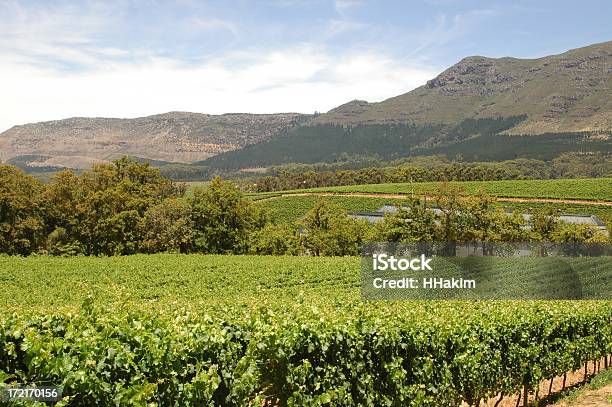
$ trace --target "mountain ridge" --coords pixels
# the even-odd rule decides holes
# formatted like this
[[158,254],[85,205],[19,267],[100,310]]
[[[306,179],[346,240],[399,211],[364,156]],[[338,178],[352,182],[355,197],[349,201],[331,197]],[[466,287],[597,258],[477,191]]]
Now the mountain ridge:
[[530,59],[523,59],[510,57],[492,58],[481,56],[465,57],[423,85],[409,92],[375,103],[352,101],[314,119],[314,123],[354,124],[400,122],[455,124],[467,118],[503,117],[528,114],[528,120],[509,130],[507,134],[541,134],[549,132],[573,132],[607,130],[612,129],[612,40],[570,50],[560,54]]
[[[276,134],[281,129],[297,125],[311,116],[297,113],[256,114],[240,113],[230,113],[219,115],[176,111],[134,118],[76,117],[15,126],[0,134],[0,159],[4,161],[21,156],[36,155],[50,157],[50,165],[77,168],[90,166],[91,162],[104,162],[117,156],[128,155],[154,160],[187,163],[204,159],[212,155],[246,146],[266,139]],[[47,162],[38,160],[35,166],[45,166]],[[80,161],[75,157],[84,157]]]

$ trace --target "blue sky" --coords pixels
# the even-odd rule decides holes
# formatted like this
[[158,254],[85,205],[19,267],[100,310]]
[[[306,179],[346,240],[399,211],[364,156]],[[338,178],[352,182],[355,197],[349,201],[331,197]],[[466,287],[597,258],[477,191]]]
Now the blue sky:
[[465,56],[476,55],[533,58],[612,39],[612,1],[473,1],[437,0],[411,1],[315,0],[209,1],[182,0],[170,1],[139,0],[101,1],[26,1],[0,0],[0,87],[2,94],[0,113],[0,132],[15,124],[77,116],[132,117],[177,110],[211,113],[236,112],[325,111],[352,99],[379,101],[415,88]]

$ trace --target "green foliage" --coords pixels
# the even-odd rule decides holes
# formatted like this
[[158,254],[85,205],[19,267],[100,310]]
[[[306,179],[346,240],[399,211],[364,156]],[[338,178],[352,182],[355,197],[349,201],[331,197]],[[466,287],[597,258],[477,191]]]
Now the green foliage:
[[282,131],[276,136],[263,142],[247,146],[239,150],[225,153],[209,158],[201,163],[212,168],[228,169],[237,168],[259,167],[268,165],[297,162],[306,163],[344,161],[352,155],[376,154],[384,158],[391,158],[399,156],[398,152],[407,151],[415,145],[433,136],[440,130],[441,126],[418,126],[406,124],[357,126],[325,125],[302,126]]
[[390,216],[385,217],[384,221],[377,226],[378,232],[381,237],[380,241],[389,241],[405,243],[422,242],[431,242],[435,241],[438,233],[438,228],[436,224],[436,217],[433,211],[427,205],[426,201],[418,199],[410,199],[407,206],[398,208],[398,212]]
[[144,164],[124,158],[107,165],[97,165],[90,171],[86,171],[80,177],[69,171],[56,174],[52,182],[45,190],[43,194],[45,213],[45,222],[48,235],[48,250],[55,254],[78,253],[98,255],[130,254],[138,251],[142,239],[140,226],[146,211],[166,198],[178,196],[182,193],[181,187],[160,176],[159,171]]
[[529,160],[517,160],[513,162],[468,164],[464,163],[451,163],[447,161],[437,162],[438,157],[427,157],[431,162],[423,162],[417,161],[392,167],[372,167],[354,170],[342,170],[322,172],[316,172],[306,166],[294,166],[298,168],[306,167],[301,173],[289,168],[274,169],[277,175],[262,177],[256,180],[253,186],[248,186],[256,192],[266,192],[308,188],[366,184],[412,182],[491,180],[537,178],[549,178],[551,173],[546,171],[547,165],[541,162],[544,169],[534,168],[538,163],[533,163]]
[[[64,385],[65,405],[140,405],[151,402],[160,405],[261,405],[264,399],[274,405],[372,405],[459,406],[461,399],[468,402],[503,392],[507,394],[582,366],[584,362],[612,352],[612,309],[610,301],[505,302],[487,301],[388,301],[364,302],[360,299],[358,258],[183,255],[141,255],[117,257],[0,257],[0,276],[8,287],[0,292],[0,377],[21,382],[48,382]],[[573,267],[585,276],[592,274],[591,259],[577,258]]]
[[44,237],[44,222],[42,206],[40,197],[43,187],[38,181],[12,166],[0,166],[0,253],[27,255],[38,250],[43,245]]
[[[466,231],[464,228],[466,215],[460,197],[462,192],[461,188],[451,184],[441,184],[434,196],[436,203],[441,212],[440,221],[440,230],[438,234],[440,241],[451,243],[469,239],[463,239],[462,233]],[[450,252],[449,255],[454,255],[454,248],[449,247]]]
[[71,240],[69,233],[62,227],[58,227],[48,235],[47,242],[47,249],[50,254],[60,256],[72,256],[82,254],[82,246],[78,242]]
[[194,236],[195,232],[190,221],[190,209],[188,205],[185,201],[174,198],[167,198],[158,204],[148,208],[141,219],[139,227],[142,238],[141,248],[144,253],[175,252],[186,253],[192,250]]
[[460,221],[456,222],[459,226],[457,231],[458,237],[458,241],[469,242],[483,242],[483,252],[488,255],[494,255],[492,246],[487,243],[526,242],[533,240],[526,222],[522,214],[515,212],[509,213],[495,204],[495,199],[481,192],[477,195],[471,196],[466,200],[459,203],[458,210]]
[[268,223],[263,228],[252,233],[250,237],[249,252],[253,254],[264,255],[297,255],[301,253],[300,237],[296,225],[284,224],[278,224]]
[[559,243],[606,243],[607,241],[606,237],[597,229],[590,225],[579,224],[575,225],[571,224],[562,224],[554,231],[553,240]]
[[422,149],[415,151],[420,155],[429,155],[444,154],[449,157],[459,157],[467,161],[498,161],[522,158],[541,160],[551,160],[562,154],[574,154],[578,153],[599,154],[609,157],[612,150],[608,139],[595,137],[598,132],[576,132],[574,133],[549,133],[534,135],[512,135],[498,134],[482,135],[466,139],[456,143]]
[[588,152],[609,155],[611,151],[609,143],[606,138],[593,137],[596,133],[584,132],[509,136],[501,133],[523,121],[526,116],[514,116],[502,118],[467,119],[456,125],[419,125],[402,123],[345,125],[335,124],[322,124],[302,126],[286,130],[266,141],[214,156],[200,163],[213,169],[231,169],[261,167],[291,163],[328,163],[349,161],[355,157],[373,157],[384,160],[391,160],[404,157],[442,154],[460,161],[498,161],[522,158],[550,160],[562,153]]
[[259,201],[255,201],[256,204],[270,211],[270,215],[273,221],[278,222],[288,223],[300,220],[319,200],[324,200],[345,211],[350,212],[372,212],[386,204],[395,204],[400,205],[406,201],[402,199],[393,200],[392,199],[365,197],[333,196],[309,196],[289,195],[291,196],[273,197]]
[[195,232],[195,243],[196,249],[208,253],[245,253],[248,249],[248,237],[249,233],[265,225],[266,217],[259,207],[253,205],[251,201],[244,199],[240,191],[230,181],[224,181],[217,177],[204,189],[195,191],[193,197],[189,198],[191,218]]
[[337,256],[358,255],[361,244],[364,240],[368,226],[366,222],[352,219],[347,216],[346,212],[322,199],[311,208],[301,222],[303,229],[303,235],[302,239],[305,250],[309,253],[316,256]]
[[[6,172],[5,176],[14,182],[11,205],[31,214],[29,220],[23,223],[18,216],[5,224],[5,230],[12,228],[11,234],[33,223],[38,229],[23,239],[9,239],[15,243],[28,245],[19,252],[6,242],[3,252],[27,254],[38,251],[58,255],[119,255],[137,253],[175,252],[346,255],[356,255],[360,244],[367,240],[428,241],[434,238],[449,242],[472,240],[486,241],[529,240],[519,215],[510,217],[498,209],[500,205],[479,190],[486,190],[500,196],[514,195],[561,196],[568,195],[561,188],[573,188],[576,195],[584,198],[607,199],[610,195],[608,179],[582,180],[470,182],[442,184],[445,190],[438,191],[440,183],[385,184],[312,189],[316,193],[380,193],[393,193],[407,198],[390,199],[373,197],[331,196],[321,200],[314,196],[292,196],[293,190],[280,197],[269,194],[259,194],[245,197],[235,184],[218,178],[182,200],[183,187],[163,178],[156,169],[123,158],[110,165],[97,166],[79,176],[71,172],[57,173],[53,183],[45,187],[19,171]],[[347,216],[346,211],[373,211],[384,204],[411,205],[411,213],[403,212],[374,228],[362,221],[358,222]],[[578,239],[585,231],[570,231],[568,226],[564,235],[555,235],[557,227],[540,236],[539,224],[532,230],[536,240],[544,241]],[[424,201],[406,199],[414,193],[432,195],[440,214],[434,216]],[[590,240],[599,241],[604,239],[596,233]],[[481,193],[466,200],[465,194]],[[290,224],[304,217],[300,225]],[[24,186],[18,183],[24,180],[31,183]],[[25,200],[26,190],[33,193]],[[600,214],[606,215],[610,211],[603,209]],[[533,221],[540,219],[536,213]]]
[[168,164],[160,167],[160,171],[161,175],[170,179],[177,181],[186,181],[208,179],[212,177],[208,167],[188,164]]
[[531,229],[531,233],[534,240],[542,242],[548,241],[552,241],[558,228],[559,224],[551,210],[543,210],[535,211],[531,216],[529,222]]

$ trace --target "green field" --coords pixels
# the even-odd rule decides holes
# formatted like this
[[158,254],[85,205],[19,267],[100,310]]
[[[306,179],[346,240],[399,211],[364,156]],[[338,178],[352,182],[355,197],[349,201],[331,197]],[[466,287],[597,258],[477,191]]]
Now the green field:
[[103,258],[0,257],[0,277],[4,288],[0,293],[0,376],[5,381],[60,383],[67,398],[60,405],[222,405],[351,406],[364,405],[459,406],[462,400],[470,402],[495,396],[499,392],[516,395],[524,385],[532,389],[539,381],[582,367],[584,362],[612,353],[612,307],[610,301],[374,301],[361,301],[359,283],[359,258],[175,255],[140,255]]
[[[397,205],[407,204],[405,200],[360,196],[312,196],[294,195],[273,197],[257,201],[258,205],[262,205],[270,210],[275,221],[290,222],[298,220],[304,216],[308,210],[314,206],[317,201],[322,200],[335,204],[348,212],[366,212],[375,211],[384,204]],[[523,213],[528,213],[538,209],[549,209],[560,215],[564,214],[583,215],[594,215],[601,219],[608,227],[612,227],[612,207],[600,205],[550,203],[538,203],[528,202],[524,203],[512,202],[500,202],[496,204],[508,211],[515,211]]]
[[0,291],[0,304],[3,310],[33,311],[76,311],[88,295],[93,293],[98,303],[109,304],[124,301],[144,310],[175,310],[176,306],[197,311],[205,310],[209,312],[219,306],[250,304],[255,306],[265,300],[278,304],[291,302],[299,295],[315,296],[318,301],[326,296],[322,292],[334,291],[335,295],[346,299],[343,293],[348,293],[352,299],[358,294],[359,278],[359,259],[354,258],[196,255],[176,255],[161,254],[109,257],[105,258],[89,257],[31,257],[27,258],[0,256],[0,280],[7,289]]
[[[0,293],[0,377],[5,382],[62,384],[66,398],[58,405],[79,406],[99,405],[332,406],[395,405],[421,407],[457,406],[495,397],[498,393],[513,394],[571,370],[582,368],[584,363],[612,353],[612,301],[486,301],[482,300],[408,301],[364,301],[361,296],[360,258],[349,257],[305,257],[159,254],[109,257],[0,257],[0,279],[4,288]],[[569,197],[588,200],[610,200],[610,180],[587,180],[591,192],[579,188],[581,180],[461,183],[469,194],[483,187],[494,196]],[[258,204],[271,210],[274,221],[293,221],[302,217],[319,199],[328,200],[350,212],[374,211],[384,204],[402,204],[406,200],[359,196],[310,196],[273,193],[249,195]],[[486,281],[495,290],[502,280],[528,289],[532,284],[523,280],[527,272],[548,291],[547,281],[561,281],[556,264],[542,269],[533,258],[517,264],[513,258],[502,264],[505,277]],[[577,257],[569,266],[587,284],[582,292],[591,298],[606,298],[610,282],[605,276],[609,262]],[[582,204],[498,202],[506,209],[527,212],[544,206],[560,213],[596,214],[610,225],[610,206]],[[411,192],[413,186],[384,184],[311,190],[395,194]],[[415,184],[415,193],[424,193],[436,183]]]
[[[449,184],[462,188],[466,194],[475,194],[482,191],[492,196],[501,197],[566,199],[583,200],[612,201],[612,178],[598,178],[596,179],[571,179],[480,181],[449,182]],[[329,187],[282,191],[283,194],[317,192],[358,193],[403,194],[431,195],[436,192],[441,183],[437,182],[427,182],[423,183],[373,184]],[[272,195],[278,195],[279,191],[269,193],[253,194],[254,198],[259,198]]]
[[295,221],[301,218],[320,200],[324,200],[332,203],[344,209],[348,212],[364,212],[375,211],[383,205],[388,204],[400,204],[405,203],[403,200],[395,199],[360,197],[328,196],[323,197],[313,196],[285,196],[281,197],[277,197],[257,202],[258,205],[262,205],[270,210],[275,221],[283,221],[290,222]]
[[[0,279],[6,288],[0,292],[0,304],[4,312],[77,312],[85,299],[92,295],[98,305],[127,304],[142,311],[171,312],[178,307],[197,312],[213,313],[228,307],[244,307],[245,314],[263,304],[274,309],[282,309],[293,306],[298,298],[301,302],[343,311],[360,303],[360,259],[352,257],[191,255],[158,254],[109,257],[31,257],[25,258],[0,256]],[[596,258],[573,259],[573,267],[584,280],[593,278],[601,264]],[[502,263],[504,268],[512,268],[507,273],[511,279],[514,272],[532,273],[539,264],[531,259],[522,260],[521,266],[512,266],[517,260]],[[595,290],[606,290],[605,283]],[[444,267],[444,263],[434,263]]]

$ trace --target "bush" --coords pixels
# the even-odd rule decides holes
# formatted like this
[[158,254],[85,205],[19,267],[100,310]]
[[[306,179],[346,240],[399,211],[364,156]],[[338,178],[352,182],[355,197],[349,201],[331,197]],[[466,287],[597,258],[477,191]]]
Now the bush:
[[269,223],[263,228],[252,233],[249,245],[249,252],[253,254],[264,255],[297,255],[301,253],[300,238],[296,225],[284,224],[277,225]]

